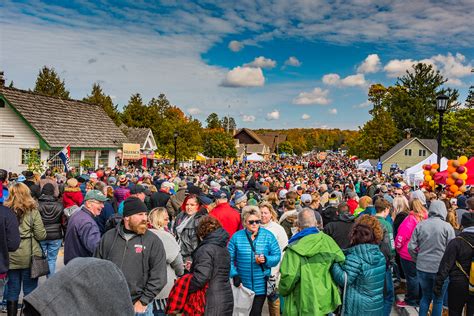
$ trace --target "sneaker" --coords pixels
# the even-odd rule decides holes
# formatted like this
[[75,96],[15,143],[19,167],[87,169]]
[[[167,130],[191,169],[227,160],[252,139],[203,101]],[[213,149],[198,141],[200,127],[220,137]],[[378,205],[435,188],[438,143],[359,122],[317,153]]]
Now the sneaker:
[[411,305],[408,304],[404,301],[397,301],[396,304],[397,307],[400,308],[405,308]]

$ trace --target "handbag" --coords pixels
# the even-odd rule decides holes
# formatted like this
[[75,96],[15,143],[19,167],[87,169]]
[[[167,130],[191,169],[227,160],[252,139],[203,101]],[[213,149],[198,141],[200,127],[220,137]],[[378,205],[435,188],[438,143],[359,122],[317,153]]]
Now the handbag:
[[249,316],[253,303],[255,295],[255,292],[247,288],[242,285],[238,287],[234,286],[232,279],[231,281],[232,285],[231,286],[233,294],[234,305],[233,308],[233,316]]
[[41,256],[35,256],[33,250],[33,229],[34,225],[32,217],[32,212],[30,212],[30,239],[31,259],[30,274],[30,278],[35,279],[42,276],[48,275],[50,271],[49,272],[49,267],[47,259],[45,255],[41,246],[40,247],[42,254]]
[[[266,291],[267,299],[272,302],[275,302],[279,297],[276,284],[276,277],[272,275],[268,277],[267,276],[265,277],[266,283]],[[250,238],[247,233],[246,231],[245,233],[254,254],[256,254],[256,251],[254,246]],[[263,266],[259,265],[262,270],[262,272],[266,272]]]

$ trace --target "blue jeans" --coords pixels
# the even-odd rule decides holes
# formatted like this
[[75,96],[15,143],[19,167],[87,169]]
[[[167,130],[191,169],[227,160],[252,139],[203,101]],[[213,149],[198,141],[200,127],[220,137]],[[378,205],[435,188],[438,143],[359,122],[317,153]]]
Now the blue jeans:
[[55,273],[56,263],[58,253],[61,246],[62,239],[58,239],[56,240],[45,240],[40,242],[43,251],[47,257],[49,269],[50,273],[48,274],[48,278]]
[[34,279],[30,278],[30,267],[25,269],[14,269],[8,271],[8,282],[7,301],[18,301],[20,294],[22,286],[23,286],[23,291],[24,297],[30,293],[37,287],[38,283],[38,278]]
[[390,316],[392,307],[394,302],[394,288],[391,268],[389,268],[385,273],[384,295],[384,302],[383,315],[386,316]]
[[149,303],[151,304],[148,304],[146,309],[144,313],[135,313],[135,316],[153,316],[153,303]]
[[400,258],[401,264],[405,275],[406,281],[407,292],[405,297],[405,301],[408,305],[417,306],[419,303],[419,282],[417,274],[416,266],[414,262]]
[[430,273],[417,270],[417,272],[421,287],[422,295],[420,302],[419,316],[424,316],[428,314],[430,304],[433,301],[432,313],[430,314],[433,316],[441,316],[442,312],[442,305],[444,296],[448,286],[448,282],[446,279],[443,285],[440,297],[436,297],[433,293],[433,288],[435,281],[436,277],[436,273]]

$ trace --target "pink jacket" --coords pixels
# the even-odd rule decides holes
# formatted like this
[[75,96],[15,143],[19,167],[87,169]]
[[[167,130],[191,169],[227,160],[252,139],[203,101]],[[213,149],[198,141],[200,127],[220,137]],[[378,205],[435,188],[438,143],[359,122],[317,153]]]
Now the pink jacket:
[[413,261],[408,251],[408,244],[410,240],[414,230],[419,221],[415,215],[411,211],[410,214],[405,218],[401,224],[398,229],[397,235],[395,239],[395,247],[397,252],[399,253],[400,257],[406,260]]

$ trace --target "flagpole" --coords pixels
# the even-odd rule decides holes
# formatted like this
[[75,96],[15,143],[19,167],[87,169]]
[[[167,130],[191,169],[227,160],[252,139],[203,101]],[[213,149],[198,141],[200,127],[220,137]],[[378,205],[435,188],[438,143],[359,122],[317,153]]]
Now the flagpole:
[[65,147],[56,153],[53,157],[49,158],[46,162],[48,163],[52,160],[57,156],[58,156],[61,151],[65,148],[67,148],[70,144],[69,142]]

